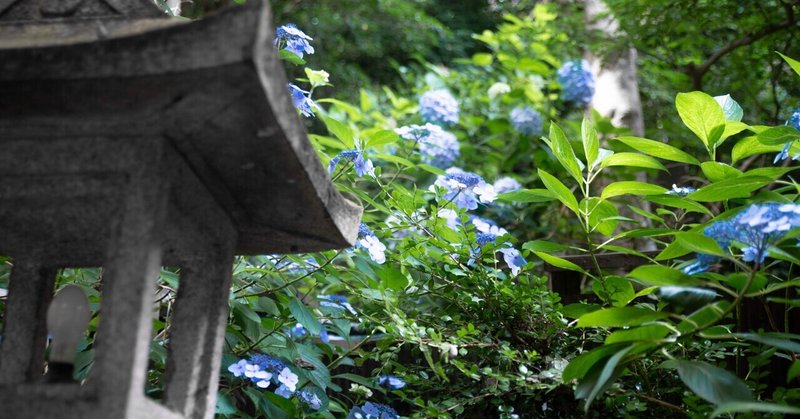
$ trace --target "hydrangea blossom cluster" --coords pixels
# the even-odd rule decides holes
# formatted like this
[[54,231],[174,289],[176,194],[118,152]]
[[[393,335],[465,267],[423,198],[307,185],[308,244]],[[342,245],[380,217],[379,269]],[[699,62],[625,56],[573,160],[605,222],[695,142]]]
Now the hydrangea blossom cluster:
[[275,46],[283,45],[284,49],[290,51],[302,59],[305,53],[312,54],[314,53],[314,49],[309,42],[313,39],[307,35],[293,24],[290,23],[285,25],[281,26],[276,29],[276,37],[274,43]]
[[362,248],[368,251],[370,258],[376,263],[381,264],[385,262],[385,254],[386,246],[382,244],[374,233],[368,228],[366,224],[362,222],[359,227],[358,238],[356,245],[356,248]]
[[310,97],[310,92],[301,89],[293,83],[289,83],[288,86],[294,107],[298,109],[305,117],[310,117],[315,115],[313,109],[317,106]]
[[[763,263],[768,253],[768,248],[779,240],[791,229],[800,226],[800,205],[794,204],[767,203],[750,205],[746,209],[730,219],[726,220],[716,221],[705,229],[704,234],[714,239],[724,250],[735,243],[745,246],[742,250],[742,259],[747,262]],[[705,255],[698,255],[698,261],[684,268],[684,272],[690,274],[705,272],[716,260],[713,256]]]
[[259,388],[266,389],[272,384],[278,385],[275,393],[287,399],[291,397],[296,390],[296,386],[299,380],[298,376],[292,372],[287,363],[276,357],[265,354],[256,354],[251,356],[249,360],[242,359],[233,364],[228,367],[228,371],[232,373],[237,378],[242,376],[251,381]]
[[425,163],[441,168],[449,167],[460,155],[460,145],[455,135],[446,131],[439,126],[427,122],[424,126],[416,125],[405,126],[395,130],[401,138],[415,141]]
[[[790,126],[797,130],[800,130],[800,108],[797,108],[792,114],[789,119],[786,123],[786,125]],[[779,162],[788,158],[788,154],[792,144],[793,144],[794,140],[787,142],[784,146],[782,150],[777,154],[773,162],[774,165]],[[791,158],[796,161],[800,156],[800,152]]]
[[389,406],[383,404],[367,402],[360,406],[354,407],[348,414],[347,419],[394,419],[400,417],[396,411]]
[[359,149],[343,150],[329,162],[328,169],[329,173],[332,174],[340,161],[344,160],[345,161],[353,162],[354,167],[358,176],[363,176],[367,174],[374,177],[374,166],[370,159],[365,159],[363,154]]
[[[493,221],[473,216],[471,221],[478,232],[476,235],[477,244],[481,247],[489,243],[495,243],[497,238],[509,233],[506,229],[498,226]],[[516,276],[527,263],[518,251],[512,247],[504,247],[496,251],[503,254],[504,260],[512,272],[512,276]]]
[[[296,323],[296,325],[288,330],[287,333],[293,340],[299,340],[303,338],[309,334],[307,329],[300,323]],[[326,329],[321,328],[319,335],[321,341],[325,343],[329,343],[330,338]]]
[[495,192],[498,194],[514,191],[521,189],[522,185],[516,180],[510,177],[503,177],[496,180],[493,185]]
[[510,116],[511,123],[515,130],[525,135],[535,135],[541,133],[542,127],[542,119],[540,113],[529,107],[516,107],[511,111]]
[[459,118],[459,105],[457,101],[447,89],[437,89],[426,92],[419,98],[419,112],[425,122],[429,122],[435,124],[449,126],[457,123]]
[[300,390],[296,394],[298,399],[306,404],[314,410],[320,410],[323,403],[319,396],[313,392],[305,388]]
[[680,197],[684,197],[696,191],[696,189],[692,187],[679,187],[675,184],[673,184],[672,189],[666,192],[666,194]]
[[477,208],[479,202],[484,204],[493,202],[496,199],[497,195],[492,185],[485,182],[483,178],[476,174],[471,172],[466,172],[458,168],[452,167],[446,170],[446,174],[438,176],[433,186],[431,186],[431,191],[435,193],[435,187],[445,188],[446,192],[442,197],[445,201],[452,201],[457,207],[472,210]]
[[376,385],[383,387],[393,390],[398,390],[402,388],[406,385],[405,381],[400,378],[396,376],[386,374],[388,375],[381,375],[376,381]]
[[595,90],[595,78],[588,69],[588,63],[576,60],[565,62],[558,71],[558,75],[559,81],[562,87],[562,99],[568,102],[572,102],[579,106],[584,106],[590,103],[593,97]]

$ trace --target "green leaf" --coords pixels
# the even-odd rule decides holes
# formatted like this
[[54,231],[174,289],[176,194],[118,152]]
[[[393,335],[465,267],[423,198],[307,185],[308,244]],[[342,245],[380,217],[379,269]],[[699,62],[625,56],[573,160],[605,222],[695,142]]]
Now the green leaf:
[[472,61],[474,65],[483,67],[490,66],[493,61],[493,55],[488,53],[477,53],[472,56]]
[[753,400],[752,391],[744,382],[728,371],[704,362],[674,359],[664,363],[665,367],[676,369],[681,379],[692,391],[705,400],[716,405],[733,402],[748,402]]
[[686,248],[681,242],[677,241],[673,241],[656,256],[654,260],[659,261],[668,260],[685,255],[691,252],[691,249]]
[[406,167],[412,168],[416,167],[414,163],[406,159],[401,157],[383,153],[377,153],[373,155],[379,159],[399,164]]
[[591,120],[584,117],[581,128],[582,141],[587,163],[590,168],[594,166],[598,157],[599,147],[599,141],[597,132]]
[[688,195],[687,198],[702,202],[710,202],[727,200],[735,198],[744,198],[749,197],[752,192],[764,186],[772,181],[770,178],[761,176],[748,176],[744,175],[736,178],[723,180],[718,182],[711,183]]
[[721,319],[724,312],[731,304],[727,301],[718,301],[707,305],[691,314],[677,325],[677,329],[684,334],[708,327],[712,325]]
[[733,336],[743,339],[768,345],[794,353],[800,353],[800,342],[794,340],[800,340],[800,335],[781,333],[737,333]]
[[616,307],[595,311],[580,317],[577,324],[578,327],[614,327],[637,326],[655,320],[661,319],[667,317],[667,313],[659,312],[648,309],[633,307]]
[[696,165],[701,164],[695,157],[677,148],[661,142],[639,137],[626,136],[614,139],[614,141],[618,141],[640,152],[666,160]]
[[624,152],[620,153],[616,153],[604,159],[600,164],[601,168],[616,166],[638,167],[654,169],[666,171],[666,168],[657,160],[652,157],[643,154]]
[[605,277],[603,281],[594,281],[592,284],[592,289],[595,294],[603,300],[610,303],[616,307],[623,307],[634,298],[635,292],[630,281],[620,276],[611,275]]
[[682,287],[670,286],[668,287],[662,287],[657,290],[657,295],[661,300],[669,303],[672,308],[681,311],[693,311],[706,305],[718,297],[717,293],[709,289],[697,287]]
[[602,306],[596,304],[574,303],[561,307],[561,314],[568,318],[572,318],[576,319],[587,313],[598,310],[602,308]]
[[[756,136],[749,136],[741,139],[733,146],[731,159],[733,164],[743,159],[753,155],[769,153],[776,153],[782,150],[784,144],[766,145],[759,142]],[[790,155],[794,155],[800,152],[800,145],[796,142],[790,147]]]
[[237,409],[233,401],[228,394],[219,392],[218,391],[217,396],[215,411],[216,415],[232,415],[237,413]]
[[584,212],[589,214],[588,220],[589,226],[593,231],[596,231],[606,236],[610,236],[614,232],[619,221],[619,214],[615,206],[609,202],[592,197],[588,199],[582,200],[580,206]]
[[727,254],[719,246],[715,240],[703,234],[691,232],[680,232],[675,235],[676,241],[680,242],[683,247],[695,252],[718,256],[726,256]]
[[608,335],[605,340],[605,344],[610,344],[622,342],[643,341],[653,341],[665,338],[669,333],[671,329],[663,324],[652,324],[628,329],[618,330]]
[[581,168],[580,167],[571,145],[558,125],[553,121],[550,126],[549,144],[553,153],[561,164],[567,171],[578,183],[582,182]]
[[562,381],[567,384],[574,379],[582,379],[595,364],[611,356],[619,350],[631,345],[625,343],[604,345],[583,353],[571,360],[562,373]]
[[[587,413],[591,403],[605,388],[611,379],[619,374],[618,365],[627,354],[633,349],[633,344],[613,354],[607,361],[600,372],[598,376],[590,381],[588,387],[582,381],[576,390],[576,397],[586,399],[584,408]],[[589,388],[588,393],[583,389]]]
[[644,265],[636,268],[627,275],[647,284],[663,286],[693,286],[702,284],[703,282],[685,274],[679,270],[670,267],[659,265]]
[[289,309],[295,319],[305,327],[311,335],[318,335],[321,330],[321,325],[319,321],[311,312],[302,301],[295,297],[293,297],[289,304]]
[[799,76],[800,74],[800,62],[776,51],[776,53],[782,57]]
[[335,119],[325,116],[321,116],[321,118],[325,124],[329,132],[341,141],[349,148],[355,148],[354,137],[352,130],[347,126],[341,122]]
[[381,129],[374,132],[369,135],[366,143],[366,147],[376,147],[387,144],[393,144],[398,141],[399,137],[394,131]]
[[622,181],[610,184],[603,189],[601,196],[604,199],[621,195],[629,194],[634,195],[648,195],[663,194],[668,190],[660,186],[650,184],[642,182],[630,181]]
[[723,110],[714,98],[703,92],[696,91],[688,93],[679,93],[676,98],[676,107],[680,117],[684,123],[703,143],[707,149],[711,150],[724,131],[725,121]]
[[535,241],[530,241],[523,244],[521,248],[532,251],[555,252],[563,251],[569,248],[569,247],[563,244],[548,241],[540,240],[533,240]]
[[295,65],[305,65],[306,61],[294,53],[290,51],[282,48],[279,52],[279,57],[280,59],[291,63]]
[[720,405],[713,411],[709,417],[714,418],[720,416],[738,412],[761,412],[782,414],[795,415],[800,414],[800,407],[791,406],[789,405],[761,402],[728,402]]
[[800,376],[800,360],[795,360],[792,364],[787,372],[787,383],[791,382],[796,377]]
[[726,121],[724,131],[716,145],[721,144],[724,140],[731,136],[735,135],[743,131],[750,129],[750,126],[744,123],[735,121]]
[[579,209],[577,200],[568,188],[556,178],[542,169],[538,169],[539,176],[547,189],[554,194],[556,198],[560,201],[577,215],[579,215]]
[[742,175],[742,172],[726,164],[712,161],[708,161],[701,164],[701,168],[706,178],[713,182],[720,181],[729,178],[734,178]]
[[800,139],[800,131],[790,126],[775,126],[761,132],[756,135],[758,141],[765,145],[779,145],[783,146],[786,142]]
[[724,118],[729,121],[741,121],[743,114],[743,110],[739,104],[729,95],[731,94],[727,94],[722,96],[715,96],[714,98],[721,107],[723,111]]
[[712,216],[714,215],[706,208],[700,204],[684,197],[680,197],[664,194],[666,195],[652,195],[646,196],[645,200],[655,203],[666,206],[684,209],[688,212],[697,212]]
[[386,288],[398,291],[403,291],[408,284],[408,279],[399,268],[388,265],[382,265],[374,269]]
[[505,202],[519,202],[523,203],[540,202],[548,202],[557,199],[553,193],[546,189],[524,189],[503,193],[498,196],[498,200]]
[[580,267],[572,262],[568,261],[568,260],[539,251],[532,251],[545,262],[551,265],[564,269],[580,272],[585,274],[586,272]]

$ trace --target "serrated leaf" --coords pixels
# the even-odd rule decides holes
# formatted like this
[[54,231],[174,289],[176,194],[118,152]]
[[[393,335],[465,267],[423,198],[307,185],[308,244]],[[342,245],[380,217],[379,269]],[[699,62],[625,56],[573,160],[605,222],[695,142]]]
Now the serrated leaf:
[[698,91],[686,93],[679,93],[676,98],[676,105],[680,118],[689,129],[702,141],[706,148],[711,149],[720,137],[724,131],[725,123],[725,117],[722,109],[714,98],[705,93]]
[[756,135],[757,140],[763,144],[768,145],[779,145],[783,146],[786,142],[800,139],[800,131],[790,126],[774,126],[776,127],[771,127],[757,134]]
[[597,132],[592,122],[588,118],[584,118],[582,122],[581,130],[583,147],[586,158],[586,162],[592,167],[597,160],[599,149],[599,141]]
[[661,265],[644,265],[636,268],[627,275],[647,284],[663,286],[692,286],[702,284],[702,281],[693,278],[676,269]]
[[730,96],[730,94],[719,96],[715,96],[714,98],[720,106],[722,108],[725,119],[729,121],[741,121],[743,114],[743,110],[739,104]]
[[635,307],[616,307],[614,308],[609,308],[592,312],[580,317],[577,324],[578,327],[614,327],[637,326],[652,321],[661,319],[667,317],[667,313],[659,312],[647,309]]
[[705,400],[716,405],[733,402],[748,402],[753,400],[752,391],[744,382],[728,371],[704,362],[674,359],[664,363],[665,367],[676,369],[681,379],[692,391]]
[[366,146],[369,147],[376,147],[387,144],[392,144],[397,142],[399,138],[398,134],[391,130],[378,130],[368,136]]
[[735,198],[745,198],[750,196],[752,192],[766,185],[771,182],[770,178],[759,176],[744,176],[720,181],[709,184],[690,194],[686,198],[701,202],[711,202],[727,200]]
[[604,199],[627,194],[636,195],[648,195],[663,194],[668,190],[660,186],[642,182],[630,181],[622,181],[610,184],[603,189],[601,196]]
[[504,193],[499,195],[498,200],[505,202],[518,202],[522,203],[543,202],[549,202],[557,199],[555,194],[546,189],[524,189]]
[[615,166],[637,167],[654,169],[666,171],[666,169],[659,161],[652,157],[643,154],[624,152],[620,153],[616,153],[606,158],[601,162],[600,167],[603,168]]
[[679,162],[696,165],[701,164],[695,157],[679,149],[664,143],[657,141],[638,137],[627,136],[614,139],[614,141],[619,141],[628,146],[640,152],[666,160]]
[[585,274],[586,272],[580,267],[572,262],[568,261],[568,260],[539,251],[534,251],[532,252],[545,262],[551,265],[564,269],[580,272]]
[[701,164],[701,168],[706,178],[713,182],[721,181],[728,178],[734,178],[742,175],[742,172],[726,164],[713,161],[708,161]]
[[578,201],[567,187],[556,178],[542,169],[538,169],[539,176],[547,189],[554,194],[554,196],[577,215],[579,215]]
[[716,144],[717,146],[721,144],[724,140],[743,131],[750,129],[750,126],[744,123],[736,121],[726,121],[725,124],[724,130],[720,138]]

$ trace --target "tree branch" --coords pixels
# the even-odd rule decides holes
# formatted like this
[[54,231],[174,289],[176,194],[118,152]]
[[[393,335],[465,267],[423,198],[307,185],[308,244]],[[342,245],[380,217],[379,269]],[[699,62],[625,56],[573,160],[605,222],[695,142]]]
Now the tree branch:
[[702,90],[702,78],[710,69],[713,65],[726,55],[738,48],[749,45],[771,34],[791,28],[797,23],[793,8],[795,4],[800,4],[800,0],[793,3],[788,3],[783,5],[787,15],[783,22],[773,25],[768,25],[757,32],[748,34],[738,39],[732,41],[717,51],[699,65],[692,63],[686,66],[686,73],[692,78],[693,86],[696,90]]

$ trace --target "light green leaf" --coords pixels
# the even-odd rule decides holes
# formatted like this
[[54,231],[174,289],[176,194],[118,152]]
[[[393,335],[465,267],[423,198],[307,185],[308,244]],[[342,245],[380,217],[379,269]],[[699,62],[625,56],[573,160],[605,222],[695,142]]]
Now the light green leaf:
[[720,106],[722,108],[725,119],[729,121],[741,121],[743,114],[743,110],[739,104],[729,95],[731,94],[727,94],[722,96],[715,96],[714,98]]
[[563,251],[569,248],[569,247],[563,244],[548,241],[540,240],[533,240],[535,241],[530,241],[523,244],[521,248],[532,251],[555,252]]
[[790,66],[799,76],[800,74],[800,62],[785,55],[780,53],[781,52],[777,52]]
[[416,167],[414,163],[404,158],[388,154],[382,153],[377,153],[373,155],[379,159],[399,164],[406,167],[412,168]]
[[680,232],[675,235],[676,241],[681,243],[682,247],[698,253],[720,256],[725,256],[728,254],[722,250],[715,240],[701,233],[687,232]]
[[662,339],[668,335],[671,329],[663,324],[652,324],[628,329],[618,330],[608,335],[605,340],[605,344],[610,344],[622,342],[641,341],[650,341]]
[[564,269],[580,272],[585,274],[586,272],[580,267],[572,262],[568,261],[568,260],[539,251],[534,251],[532,252],[545,262],[551,265]]
[[781,414],[796,415],[800,415],[800,407],[781,404],[762,402],[731,402],[719,405],[710,415],[711,418],[738,412],[761,412]]
[[647,284],[663,286],[693,286],[702,284],[703,282],[685,274],[679,270],[670,267],[659,265],[644,265],[636,268],[627,275]]
[[493,55],[488,53],[477,53],[472,56],[472,61],[474,65],[483,67],[492,65],[493,59]]
[[684,197],[679,197],[665,194],[663,195],[648,195],[645,199],[651,202],[666,206],[684,209],[688,212],[697,212],[713,216],[713,214],[706,208],[700,204]]
[[635,292],[630,281],[622,277],[613,275],[605,276],[604,281],[593,281],[592,286],[593,292],[604,301],[609,302],[616,307],[623,307],[634,298]]
[[539,202],[549,202],[557,199],[553,193],[546,189],[524,189],[504,193],[499,195],[498,200],[506,202],[520,202],[524,203]]
[[682,256],[687,254],[691,252],[691,249],[686,248],[683,243],[676,240],[671,243],[658,254],[655,258],[656,261],[660,261],[667,260]]
[[710,202],[727,200],[735,198],[744,198],[749,197],[752,192],[770,183],[771,179],[767,177],[757,176],[743,176],[745,175],[736,178],[723,180],[718,182],[711,183],[688,195],[687,198],[702,202]]
[[341,141],[349,148],[355,148],[354,137],[352,130],[347,126],[341,122],[337,120],[330,117],[325,116],[321,116],[321,118],[325,124],[329,132],[339,139]]
[[556,178],[542,169],[538,169],[539,176],[547,189],[554,194],[556,198],[560,201],[577,215],[579,215],[579,209],[577,200],[568,188]]
[[553,153],[561,164],[574,179],[580,183],[582,180],[581,170],[571,145],[561,129],[555,122],[552,122],[550,126],[549,145]]
[[699,91],[687,93],[679,93],[676,98],[676,107],[680,117],[684,123],[703,143],[710,150],[720,137],[724,131],[725,123],[725,117],[722,109],[715,99],[707,94]]
[[677,148],[661,142],[639,137],[626,136],[614,139],[614,141],[618,141],[640,152],[666,160],[679,162],[696,165],[701,164],[695,157]]
[[647,309],[635,307],[616,307],[596,311],[586,314],[580,317],[577,324],[578,327],[614,327],[637,326],[642,324],[667,317],[667,313],[659,312]]
[[583,147],[587,162],[590,166],[591,169],[597,160],[599,149],[599,141],[597,132],[591,120],[583,118],[581,130]]
[[652,157],[643,154],[624,152],[620,153],[616,153],[608,157],[601,162],[600,167],[604,168],[612,166],[619,166],[638,167],[656,169],[666,171],[666,168],[657,160]]
[[724,130],[719,141],[715,144],[719,145],[727,138],[734,135],[746,130],[750,129],[749,125],[741,122],[735,121],[726,121]]
[[279,52],[279,57],[280,59],[291,63],[295,65],[305,65],[306,61],[304,60],[296,54],[290,51],[282,48]]
[[701,168],[706,178],[713,182],[721,181],[727,178],[734,178],[742,175],[742,172],[726,164],[712,161],[706,161],[701,164]]
[[311,86],[317,87],[329,85],[329,74],[324,70],[313,70],[307,67],[304,69],[309,81],[313,85]]
[[704,362],[674,359],[664,363],[665,367],[676,369],[681,379],[692,391],[705,400],[716,405],[733,402],[748,402],[753,400],[752,391],[744,382],[728,371]]
[[368,135],[366,145],[368,147],[376,147],[387,144],[393,144],[397,142],[399,138],[398,134],[391,130],[385,130],[381,129],[371,133]]
[[595,197],[592,197],[581,201],[581,207],[585,213],[589,214],[588,220],[590,228],[606,236],[611,236],[619,223],[619,213],[616,208],[612,203]]
[[800,131],[797,130],[790,126],[775,126],[761,132],[756,135],[758,141],[765,145],[779,145],[783,146],[786,142],[800,139]]
[[623,181],[610,184],[604,188],[600,196],[604,199],[621,195],[629,194],[634,195],[650,195],[663,194],[668,190],[660,186],[659,186],[646,183],[633,181]]
[[[769,153],[776,153],[782,150],[784,144],[766,145],[759,142],[756,136],[749,136],[741,139],[734,144],[731,157],[732,163],[735,163],[743,159],[753,155]],[[790,155],[794,155],[800,152],[800,143],[795,142],[790,149]]]

